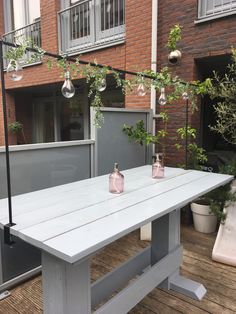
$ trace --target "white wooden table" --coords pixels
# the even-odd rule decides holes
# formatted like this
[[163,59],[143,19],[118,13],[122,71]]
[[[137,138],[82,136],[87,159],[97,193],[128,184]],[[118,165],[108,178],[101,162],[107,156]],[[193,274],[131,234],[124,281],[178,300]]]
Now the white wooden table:
[[[165,178],[157,180],[151,178],[151,166],[145,166],[124,171],[125,179],[125,191],[121,196],[108,193],[108,176],[103,176],[17,196],[13,198],[13,220],[17,225],[11,228],[11,233],[42,250],[43,297],[44,301],[44,314],[84,314],[91,313],[92,309],[120,288],[125,288],[99,308],[95,313],[117,314],[126,313],[132,308],[153,289],[158,286],[176,290],[198,300],[202,299],[206,291],[202,285],[179,275],[179,270],[182,260],[182,249],[180,245],[180,208],[205,193],[232,180],[231,176],[171,168],[165,168]],[[91,285],[90,280],[90,259],[99,250],[108,244],[144,225],[152,221],[152,241],[150,246],[112,272]],[[1,227],[8,222],[7,207],[7,199],[0,200],[0,221]],[[137,279],[126,285],[128,281],[138,275]]]

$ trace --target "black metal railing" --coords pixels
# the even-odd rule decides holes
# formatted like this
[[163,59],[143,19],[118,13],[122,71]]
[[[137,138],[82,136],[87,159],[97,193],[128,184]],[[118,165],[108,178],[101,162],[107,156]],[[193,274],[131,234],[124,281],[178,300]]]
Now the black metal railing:
[[[9,42],[15,44],[22,44],[26,43],[30,46],[35,47],[33,46],[41,47],[41,22],[40,20],[28,25],[25,25],[27,26],[12,31],[4,34],[2,38],[3,38],[4,41]],[[28,62],[31,58],[31,53],[27,52],[24,57],[24,58],[21,63],[28,63]],[[9,48],[9,47],[5,46],[4,53],[5,56],[7,52]]]

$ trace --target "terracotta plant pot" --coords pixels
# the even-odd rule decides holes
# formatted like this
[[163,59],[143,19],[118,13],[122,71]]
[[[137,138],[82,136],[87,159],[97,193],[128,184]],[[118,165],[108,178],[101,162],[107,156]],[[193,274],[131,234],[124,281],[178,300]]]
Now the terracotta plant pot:
[[212,213],[208,204],[202,200],[197,200],[197,201],[191,204],[191,209],[193,214],[193,218],[195,230],[204,233],[211,233],[215,232],[217,224],[217,219],[216,215]]

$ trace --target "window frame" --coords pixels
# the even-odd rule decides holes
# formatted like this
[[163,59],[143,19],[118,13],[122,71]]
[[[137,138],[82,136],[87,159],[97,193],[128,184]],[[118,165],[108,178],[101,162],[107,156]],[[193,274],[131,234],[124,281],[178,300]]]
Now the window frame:
[[[94,50],[124,42],[125,35],[125,10],[124,12],[124,24],[110,28],[111,29],[102,30],[101,19],[101,0],[90,0],[90,35],[86,36],[76,39],[71,39],[70,24],[71,23],[69,14],[65,17],[59,17],[59,25],[60,29],[59,34],[59,45],[62,52],[71,54],[75,53],[79,51],[83,52],[92,51]],[[70,5],[70,0],[61,0],[61,10],[67,10],[74,7]],[[79,4],[79,2],[84,0],[79,0],[75,5],[75,6]]]
[[[231,0],[229,4],[226,4],[222,3],[222,5],[216,5],[216,3],[214,7],[214,0],[213,1],[213,8],[208,10],[207,9],[207,1],[209,0],[198,0],[198,19],[195,21],[195,25],[196,24],[208,21],[226,17],[231,15],[236,14],[236,0]],[[204,9],[205,6],[205,11]],[[208,11],[208,15],[207,13]]]
[[[14,20],[13,15],[14,15],[13,8],[13,0],[4,0],[3,2],[4,20],[4,33],[8,33],[12,31],[17,30],[14,26],[13,24]],[[29,7],[29,0],[23,0],[23,4],[24,20],[24,26],[26,26],[30,24]]]

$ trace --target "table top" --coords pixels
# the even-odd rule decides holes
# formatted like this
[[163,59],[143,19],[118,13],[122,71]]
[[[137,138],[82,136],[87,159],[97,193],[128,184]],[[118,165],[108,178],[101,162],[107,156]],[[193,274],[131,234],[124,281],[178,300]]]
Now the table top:
[[[13,222],[17,224],[11,228],[11,233],[31,244],[53,255],[70,263],[75,263],[81,259],[93,254],[99,249],[145,224],[154,220],[174,210],[182,207],[193,200],[211,190],[232,180],[233,176],[176,168],[165,168],[165,179],[151,179],[151,166],[145,166],[122,171],[125,177],[125,192],[121,194],[111,194],[108,190],[108,175],[97,177],[25,194],[19,195],[12,198],[13,216]],[[8,212],[7,199],[2,199],[0,203],[0,227],[8,223]]]

